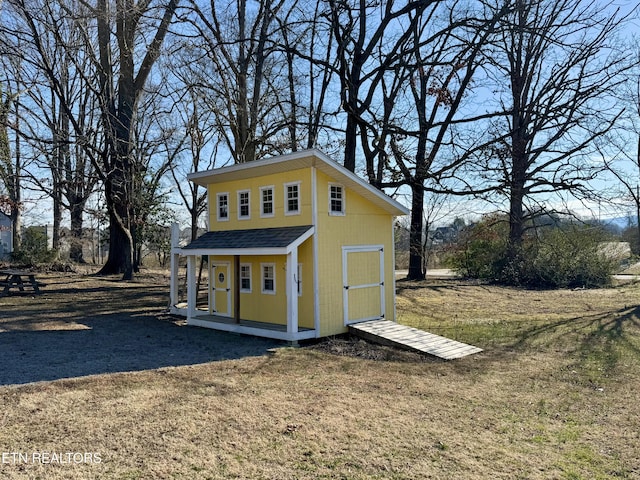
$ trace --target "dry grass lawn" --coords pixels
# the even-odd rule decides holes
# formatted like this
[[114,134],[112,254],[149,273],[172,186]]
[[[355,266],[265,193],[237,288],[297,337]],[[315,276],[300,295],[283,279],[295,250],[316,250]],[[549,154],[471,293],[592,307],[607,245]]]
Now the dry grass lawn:
[[[456,281],[431,280],[421,284],[399,282],[399,321],[481,346],[486,352],[449,363],[348,339],[335,339],[302,348],[279,348],[272,354],[33,383],[0,385],[0,456],[0,477],[11,479],[224,479],[381,478],[404,479],[640,479],[640,286],[632,284],[600,290],[527,291]],[[46,294],[25,302],[18,297],[0,298],[0,333],[75,328],[88,312],[79,298],[91,299],[95,308],[133,320],[141,314],[165,323],[166,288],[163,277],[151,276],[131,285],[88,277],[52,277]],[[63,455],[76,452],[96,453],[99,461],[75,463]],[[61,453],[63,461],[42,462],[41,454]],[[27,454],[27,460],[11,456],[13,452]],[[23,316],[26,303],[31,311],[28,318]],[[56,290],[62,283],[76,287]]]

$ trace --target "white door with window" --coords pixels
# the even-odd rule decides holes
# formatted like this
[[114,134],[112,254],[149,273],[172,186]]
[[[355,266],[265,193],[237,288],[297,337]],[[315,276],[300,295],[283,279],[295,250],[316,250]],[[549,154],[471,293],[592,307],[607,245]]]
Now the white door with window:
[[231,294],[230,271],[230,263],[226,262],[219,262],[212,265],[211,271],[210,288],[209,296],[210,300],[210,312],[216,315],[231,317]]
[[384,255],[384,248],[380,245],[365,245],[363,246],[348,246],[342,248],[343,268],[343,297],[344,325],[370,320],[383,319],[385,315]]

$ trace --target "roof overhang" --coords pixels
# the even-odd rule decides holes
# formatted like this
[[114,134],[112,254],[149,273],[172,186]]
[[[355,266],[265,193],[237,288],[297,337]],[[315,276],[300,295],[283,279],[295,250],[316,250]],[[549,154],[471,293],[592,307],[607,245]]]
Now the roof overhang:
[[310,149],[289,154],[220,168],[206,171],[192,173],[188,175],[187,179],[198,185],[204,186],[231,181],[240,180],[306,168],[314,167],[360,195],[394,216],[409,215],[409,210],[404,206],[381,191],[377,189],[317,149]]
[[297,226],[290,227],[242,230],[232,230],[207,232],[180,250],[185,255],[217,255],[221,256],[272,255],[287,255],[297,248],[315,233],[315,226]]

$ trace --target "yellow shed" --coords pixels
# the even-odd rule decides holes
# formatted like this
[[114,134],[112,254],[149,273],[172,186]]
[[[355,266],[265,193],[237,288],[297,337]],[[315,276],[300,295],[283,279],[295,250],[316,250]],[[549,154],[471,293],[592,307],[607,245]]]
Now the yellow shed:
[[[207,188],[209,231],[185,247],[172,249],[172,301],[174,312],[186,315],[188,324],[221,330],[291,341],[295,341],[345,333],[349,324],[374,319],[395,320],[394,217],[408,213],[406,208],[317,150],[307,150],[277,157],[190,174],[188,179]],[[207,308],[196,308],[196,258],[200,256],[208,257],[209,279]],[[177,308],[177,264],[180,255],[187,257],[187,308]]]

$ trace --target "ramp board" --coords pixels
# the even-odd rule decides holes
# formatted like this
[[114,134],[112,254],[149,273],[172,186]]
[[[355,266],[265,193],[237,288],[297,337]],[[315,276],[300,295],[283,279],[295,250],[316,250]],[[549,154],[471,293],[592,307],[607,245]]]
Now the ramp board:
[[450,360],[481,352],[480,348],[421,330],[386,320],[373,320],[352,324],[348,326],[350,333],[373,342],[412,350],[435,356],[446,360]]

